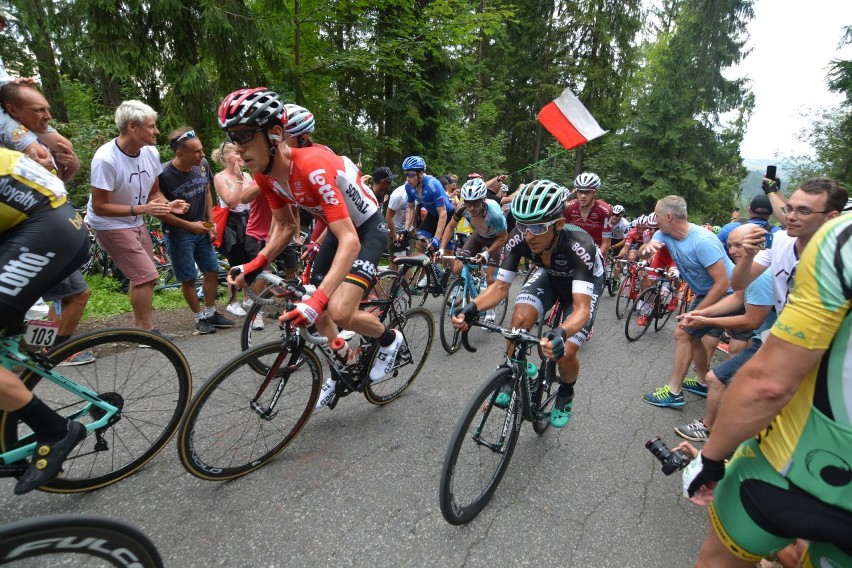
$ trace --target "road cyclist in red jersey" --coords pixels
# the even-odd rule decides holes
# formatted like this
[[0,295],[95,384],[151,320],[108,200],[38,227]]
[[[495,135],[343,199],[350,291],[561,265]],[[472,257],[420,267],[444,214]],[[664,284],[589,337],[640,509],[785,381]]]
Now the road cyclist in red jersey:
[[[375,315],[358,309],[360,299],[375,275],[377,265],[388,236],[388,230],[374,194],[361,182],[362,174],[351,160],[317,147],[291,148],[285,141],[287,118],[284,102],[278,94],[263,87],[240,89],[225,97],[219,108],[218,121],[256,179],[272,208],[273,220],[279,227],[254,260],[232,270],[229,281],[241,286],[259,274],[270,258],[275,258],[292,239],[298,226],[289,205],[297,205],[328,224],[329,233],[320,247],[312,265],[311,284],[317,287],[310,297],[297,303],[294,309],[281,316],[281,321],[292,321],[300,326],[316,325],[322,335],[331,341],[338,333],[337,325],[366,337],[377,338],[381,347],[370,374],[372,381],[380,380],[393,371],[393,366],[403,340],[401,331],[386,328]],[[334,396],[336,381],[331,377],[323,387],[318,406],[324,406]]]

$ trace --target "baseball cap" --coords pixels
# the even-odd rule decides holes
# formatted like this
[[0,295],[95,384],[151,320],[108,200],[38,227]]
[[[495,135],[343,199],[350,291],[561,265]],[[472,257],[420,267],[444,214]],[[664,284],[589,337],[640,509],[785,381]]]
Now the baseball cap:
[[772,214],[772,204],[767,195],[758,194],[751,200],[750,209],[754,214],[768,215]]
[[2,8],[0,8],[0,19],[15,22],[19,19],[12,15],[6,10]]
[[386,180],[391,180],[397,177],[395,174],[393,174],[389,167],[379,167],[373,172],[372,177],[375,182],[378,182]]

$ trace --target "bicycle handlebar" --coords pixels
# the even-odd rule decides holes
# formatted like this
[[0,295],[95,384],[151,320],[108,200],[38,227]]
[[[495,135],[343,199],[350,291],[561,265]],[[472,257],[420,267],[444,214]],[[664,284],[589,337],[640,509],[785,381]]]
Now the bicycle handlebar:
[[[311,285],[294,284],[293,281],[288,281],[276,275],[266,272],[261,272],[256,279],[261,279],[273,286],[278,286],[283,288],[291,295],[297,299],[301,300],[304,296],[310,296],[317,288]],[[270,305],[275,302],[273,298],[262,299],[254,292],[251,286],[247,286],[244,290],[252,301],[261,305]]]
[[[489,331],[500,333],[506,339],[516,344],[529,343],[539,344],[540,337],[530,334],[527,330],[514,328],[506,328],[496,324],[483,321],[477,320],[469,323],[469,327],[481,327]],[[461,340],[464,347],[468,351],[474,353],[478,350],[469,344],[468,339],[468,331],[462,332]]]

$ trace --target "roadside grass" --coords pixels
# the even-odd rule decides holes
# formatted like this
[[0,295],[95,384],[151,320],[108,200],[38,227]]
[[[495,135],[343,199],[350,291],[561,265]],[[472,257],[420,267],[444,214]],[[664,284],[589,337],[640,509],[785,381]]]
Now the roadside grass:
[[[122,292],[120,282],[114,279],[95,275],[85,277],[91,291],[91,295],[83,315],[83,320],[98,319],[103,319],[120,314],[131,312],[132,308],[127,294]],[[154,294],[153,306],[155,310],[164,309],[177,309],[186,308],[186,304],[180,289],[178,288],[159,291]]]

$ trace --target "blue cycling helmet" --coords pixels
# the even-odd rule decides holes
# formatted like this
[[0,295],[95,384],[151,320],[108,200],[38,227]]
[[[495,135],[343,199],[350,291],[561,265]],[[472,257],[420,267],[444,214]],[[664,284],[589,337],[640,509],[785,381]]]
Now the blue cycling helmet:
[[426,167],[426,162],[422,157],[415,155],[406,158],[402,163],[402,170],[425,171]]

